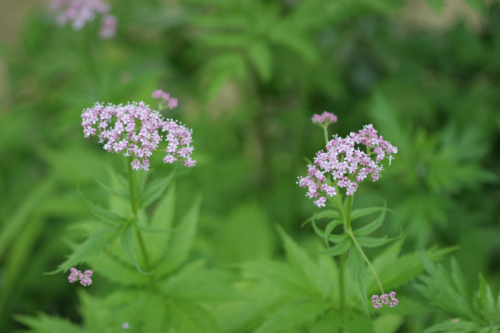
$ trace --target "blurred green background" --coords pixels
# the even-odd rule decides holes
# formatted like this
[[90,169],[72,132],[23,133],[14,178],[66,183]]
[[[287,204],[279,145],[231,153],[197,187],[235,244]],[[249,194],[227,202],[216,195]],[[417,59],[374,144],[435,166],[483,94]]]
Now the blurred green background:
[[[13,320],[12,313],[34,315],[39,311],[80,321],[75,290],[64,275],[46,276],[41,273],[53,270],[70,251],[64,240],[72,234],[71,223],[91,216],[76,190],[77,184],[96,202],[105,195],[94,180],[106,181],[109,164],[119,171],[124,171],[123,157],[106,153],[95,139],[83,139],[80,112],[97,101],[116,104],[142,100],[154,106],[150,92],[161,88],[179,99],[179,106],[171,115],[192,128],[197,166],[177,181],[179,216],[188,208],[198,190],[204,194],[193,258],[205,258],[212,267],[259,258],[282,258],[282,249],[274,225],[279,224],[305,246],[314,238],[311,228],[300,229],[300,224],[314,213],[315,207],[295,182],[308,171],[303,156],[312,159],[324,146],[323,132],[309,121],[314,113],[334,112],[340,120],[329,130],[344,136],[370,123],[400,150],[378,183],[364,182],[358,191],[354,206],[379,205],[384,197],[395,213],[388,216],[383,232],[394,234],[404,229],[406,251],[429,247],[461,245],[454,254],[473,286],[477,285],[478,272],[483,272],[496,293],[500,287],[500,108],[500,1],[463,0],[221,0],[109,1],[119,21],[117,37],[108,41],[97,40],[93,24],[78,33],[67,27],[58,27],[45,1],[0,1],[0,332],[9,332],[25,327]],[[399,332],[421,332],[434,321],[430,312],[410,316]],[[160,154],[152,158],[153,178],[168,174],[173,168],[162,163]],[[108,288],[104,280],[90,292],[98,294]]]

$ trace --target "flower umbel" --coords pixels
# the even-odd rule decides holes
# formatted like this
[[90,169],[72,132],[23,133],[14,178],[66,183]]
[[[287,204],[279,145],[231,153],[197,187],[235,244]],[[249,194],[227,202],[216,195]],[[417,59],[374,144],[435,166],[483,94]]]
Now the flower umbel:
[[[358,187],[358,183],[361,182],[370,175],[373,182],[377,181],[383,168],[380,162],[387,157],[390,165],[391,160],[395,158],[391,155],[397,153],[397,148],[393,146],[381,136],[378,136],[376,131],[372,125],[367,125],[357,133],[352,132],[345,138],[340,138],[337,134],[326,144],[326,152],[320,151],[318,152],[313,165],[308,165],[308,176],[304,177],[299,177],[297,184],[301,187],[308,187],[309,191],[306,195],[310,198],[320,197],[313,202],[319,207],[325,207],[326,195],[331,197],[337,194],[334,186],[345,188],[347,195],[353,195],[356,191]],[[366,147],[366,152],[361,151],[356,145],[362,145]],[[333,180],[327,179],[331,175]]]
[[168,143],[166,150],[167,154],[164,159],[164,163],[174,163],[179,157],[184,159],[184,166],[193,167],[197,161],[190,159],[194,148],[190,146],[192,141],[191,130],[171,119],[163,119],[159,112],[152,110],[143,102],[135,103],[124,105],[105,105],[97,103],[91,108],[84,110],[82,114],[82,123],[85,138],[97,134],[101,142],[105,142],[104,149],[113,153],[121,153],[125,156],[135,157],[131,164],[133,169],[144,169],[146,172],[149,168],[149,158],[158,147],[163,138],[162,132],[166,132],[165,139]]
[[162,90],[157,90],[152,93],[153,98],[158,100],[160,104],[160,107],[163,108],[167,107],[171,109],[173,109],[177,107],[178,101],[176,98],[171,98],[169,94],[166,93]]
[[395,298],[396,292],[392,291],[388,294],[383,294],[379,297],[378,295],[373,295],[371,299],[372,299],[373,306],[375,309],[383,307],[382,306],[382,304],[387,305],[388,303],[391,308],[397,305],[399,301]]
[[107,39],[112,38],[115,34],[117,22],[116,18],[112,15],[109,14],[110,6],[101,0],[53,0],[50,7],[54,10],[62,10],[57,20],[60,25],[64,25],[70,23],[74,30],[81,30],[88,21],[93,21],[98,14],[102,15],[101,26],[99,34],[102,39]]
[[83,273],[75,268],[71,267],[73,268],[70,269],[71,273],[68,277],[69,282],[72,283],[79,281],[84,286],[88,286],[92,284],[92,281],[90,277],[91,277],[93,273],[91,270],[87,270]]
[[321,115],[315,114],[313,115],[312,120],[313,123],[321,125],[326,125],[327,127],[330,123],[334,123],[337,122],[337,116],[336,116],[332,113],[330,113],[326,111],[324,111]]

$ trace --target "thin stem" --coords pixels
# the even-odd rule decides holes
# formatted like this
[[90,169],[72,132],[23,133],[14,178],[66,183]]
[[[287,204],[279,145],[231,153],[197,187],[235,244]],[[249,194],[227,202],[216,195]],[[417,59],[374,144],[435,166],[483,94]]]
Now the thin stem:
[[351,211],[353,199],[353,195],[349,195],[351,196],[347,196],[347,202],[345,218],[346,218],[345,222],[346,230],[350,231],[351,229]]
[[323,125],[322,128],[323,126],[325,139],[326,144],[328,144],[328,133],[327,126]]
[[347,231],[354,243],[361,253],[363,257],[367,263],[374,275],[382,293],[383,295],[384,293],[384,291],[382,285],[376,272],[370,261],[369,261],[361,247],[357,241],[352,231]]
[[[131,164],[133,160],[133,156],[129,156],[128,171],[129,189],[130,201],[133,215],[131,220],[138,218],[138,211],[139,195],[135,188],[135,184],[133,172]],[[141,231],[137,229],[135,229],[136,234],[139,241],[140,248],[143,255],[147,271],[151,271],[152,267],[150,263],[145,244]],[[149,277],[152,287],[155,292],[159,291],[155,280],[152,273]]]

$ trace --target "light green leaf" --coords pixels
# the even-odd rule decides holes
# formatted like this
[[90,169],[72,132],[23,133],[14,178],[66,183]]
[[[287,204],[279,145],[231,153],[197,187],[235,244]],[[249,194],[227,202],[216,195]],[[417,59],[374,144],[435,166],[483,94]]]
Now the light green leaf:
[[324,239],[326,246],[329,246],[329,239],[332,232],[335,227],[343,223],[343,221],[341,220],[335,220],[331,222],[327,225],[327,226],[324,233]]
[[327,314],[316,320],[314,324],[312,325],[310,333],[338,333],[342,324],[342,319],[340,315],[339,311],[328,311]]
[[342,217],[341,213],[335,210],[327,210],[325,211],[321,211],[320,213],[316,214],[316,219],[329,218],[338,219],[342,219]]
[[86,260],[91,257],[99,254],[107,249],[117,238],[123,231],[124,225],[118,225],[114,227],[105,229],[99,232],[92,233],[86,241],[79,245],[74,253],[64,262],[58,266],[58,269],[46,274],[54,274],[62,271],[66,271],[70,268]]
[[[175,192],[176,184],[174,180],[167,191],[157,204],[153,212],[151,220],[151,227],[154,228],[166,230],[172,229],[174,219],[175,207]],[[144,235],[148,252],[151,256],[153,265],[156,265],[165,254],[171,237],[171,233],[149,233]]]
[[207,333],[220,333],[221,329],[217,323],[217,322],[211,313],[199,304],[194,302],[175,299],[171,304],[169,310],[172,320],[172,332]]
[[347,331],[347,333],[373,333],[374,331],[372,322],[368,316],[359,312],[355,310],[347,310],[345,315],[345,319]]
[[383,222],[385,217],[386,207],[385,200],[384,202],[384,206],[381,213],[378,218],[375,219],[375,220],[368,224],[358,229],[353,231],[354,235],[358,236],[362,236],[367,235],[376,230],[381,226]]
[[268,45],[261,41],[257,41],[252,43],[248,47],[249,57],[256,69],[258,74],[262,81],[267,82],[271,78],[272,64],[272,54],[270,49]]
[[337,256],[344,253],[348,250],[349,250],[352,244],[352,243],[351,239],[346,237],[344,239],[334,246],[330,248],[325,250],[319,251],[316,253],[332,256]]
[[365,274],[366,270],[364,258],[359,250],[355,245],[350,248],[349,256],[347,262],[347,267],[349,267],[351,277],[359,298],[364,308],[368,311],[367,294],[366,276]]
[[378,247],[388,243],[395,240],[401,236],[399,236],[391,238],[387,238],[387,236],[380,238],[360,237],[356,237],[357,240],[359,244],[363,247]]
[[115,194],[120,196],[126,199],[126,200],[130,200],[130,197],[128,193],[121,189],[110,186],[102,182],[99,179],[95,178],[96,182],[104,189],[111,194]]
[[265,333],[285,330],[293,327],[300,326],[307,322],[313,321],[326,310],[329,306],[328,302],[306,301],[294,301],[279,308],[279,310],[271,315],[254,333]]
[[149,206],[151,204],[156,200],[162,196],[165,190],[168,186],[174,177],[177,169],[177,163],[175,169],[167,176],[163,178],[154,180],[142,191],[140,199],[140,207],[144,208]]
[[161,263],[157,269],[159,275],[167,274],[177,268],[187,259],[197,228],[199,211],[201,203],[201,196],[199,193],[195,198],[194,202],[176,229],[176,232],[172,234],[173,236]]
[[490,286],[486,282],[483,275],[479,273],[479,297],[477,300],[481,310],[485,318],[489,321],[493,321],[497,319],[495,308],[495,304]]
[[29,316],[19,315],[15,315],[15,320],[19,322],[40,333],[83,333],[88,331],[81,327],[71,322],[71,321],[60,318],[51,316],[41,313],[37,318]]
[[141,274],[146,275],[150,275],[154,273],[154,271],[148,273],[143,270],[140,266],[135,256],[134,242],[134,238],[133,231],[134,229],[132,225],[128,225],[125,229],[123,233],[121,235],[121,241],[123,249],[136,268]]
[[388,313],[384,313],[378,317],[373,321],[374,329],[374,333],[397,333],[398,329],[404,322],[404,317],[400,315],[396,314]]
[[164,229],[153,228],[143,225],[136,221],[133,221],[133,225],[138,229],[145,232],[162,233],[170,233],[176,231],[173,229],[168,230]]
[[369,208],[356,209],[351,212],[351,221],[361,217],[378,211],[382,211],[386,210],[385,204],[384,207],[367,207]]
[[448,321],[441,323],[435,325],[425,330],[424,333],[432,333],[441,332],[446,333],[450,332],[457,333],[465,333],[476,332],[481,329],[481,326],[473,322],[460,320],[457,322],[452,322]]

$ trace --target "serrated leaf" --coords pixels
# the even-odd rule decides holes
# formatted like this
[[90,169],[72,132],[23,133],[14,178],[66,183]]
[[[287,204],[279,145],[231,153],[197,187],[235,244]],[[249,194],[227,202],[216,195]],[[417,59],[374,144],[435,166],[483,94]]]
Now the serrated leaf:
[[75,252],[64,262],[58,266],[58,269],[46,274],[54,274],[62,271],[66,271],[70,268],[86,260],[91,257],[99,254],[107,249],[117,238],[122,233],[124,225],[119,225],[114,227],[102,230],[102,231],[91,234],[87,240],[78,246]]
[[332,232],[335,227],[343,223],[343,221],[341,220],[335,220],[331,222],[330,222],[325,229],[324,235],[324,239],[326,246],[329,246],[329,239]]
[[272,62],[272,54],[270,49],[268,45],[261,41],[257,41],[252,43],[248,46],[249,57],[253,64],[256,69],[259,76],[262,81],[267,82],[271,78]]
[[373,221],[365,226],[353,231],[354,235],[359,236],[363,236],[367,235],[376,230],[381,226],[384,220],[386,211],[386,205],[384,200],[384,206],[381,213],[378,218],[377,218]]
[[328,249],[316,252],[319,254],[322,254],[332,256],[337,256],[346,252],[351,248],[352,242],[350,238],[346,238],[344,239],[334,246]]
[[387,236],[385,236],[381,238],[361,237],[356,237],[357,240],[359,244],[363,247],[378,247],[388,243],[395,240],[399,238],[400,236],[395,237],[391,238],[387,238]]
[[477,300],[481,310],[485,318],[489,321],[495,320],[497,318],[495,309],[495,305],[491,289],[489,285],[486,282],[482,274],[479,274],[479,297]]
[[121,241],[123,249],[136,268],[141,274],[146,275],[150,275],[154,273],[154,271],[148,273],[143,270],[140,266],[135,256],[134,238],[133,231],[134,230],[132,225],[131,224],[126,227],[124,231],[121,235]]
[[86,199],[86,198],[80,190],[78,186],[77,188],[78,192],[83,199],[93,215],[100,221],[108,225],[113,226],[126,222],[127,220],[126,218],[112,212],[96,205]]
[[146,208],[156,200],[162,196],[165,190],[168,186],[174,177],[177,169],[177,163],[175,169],[167,176],[163,178],[155,180],[148,185],[141,194],[140,203],[140,208]]
[[[175,212],[175,180],[161,199],[157,204],[151,218],[151,227],[154,228],[163,229],[167,230],[172,228]],[[171,237],[171,233],[159,233],[155,234],[144,234],[149,255],[150,253],[153,265],[156,266],[161,257],[165,254]]]
[[134,221],[133,224],[136,228],[140,230],[145,232],[160,233],[170,233],[176,231],[173,229],[168,230],[164,229],[153,228],[143,225],[136,221]]
[[172,234],[173,236],[161,263],[157,269],[159,274],[165,274],[170,272],[178,267],[187,259],[197,228],[199,211],[201,203],[201,195],[196,195],[194,202],[176,229],[176,232]]
[[435,325],[425,330],[424,333],[449,332],[460,333],[464,333],[475,332],[481,329],[481,326],[473,322],[460,320],[457,322],[452,322],[448,321],[441,323]]
[[379,211],[383,211],[386,210],[386,206],[384,204],[384,207],[371,207],[359,209],[356,209],[351,212],[351,221],[352,221],[363,216]]
[[452,258],[451,263],[451,276],[453,280],[455,286],[461,295],[462,294],[467,300],[470,296],[470,293],[466,279],[461,270],[455,258]]
[[128,200],[130,200],[130,197],[128,193],[121,189],[110,186],[104,183],[98,179],[97,178],[95,179],[98,184],[99,185],[109,193],[118,195]]
[[82,333],[87,332],[86,330],[76,324],[72,323],[71,321],[56,317],[46,315],[46,314],[41,313],[38,318],[29,316],[19,315],[15,315],[15,320],[27,326],[37,332],[50,333]]
[[279,308],[279,310],[272,314],[254,333],[264,333],[280,331],[302,325],[307,322],[313,321],[326,310],[329,306],[328,302],[308,301],[296,301],[289,304],[287,304]]
[[356,246],[352,246],[350,250],[349,255],[347,262],[347,267],[349,267],[350,272],[352,280],[359,298],[362,304],[366,311],[368,311],[367,294],[366,276],[365,275],[366,270],[364,258],[359,250]]

